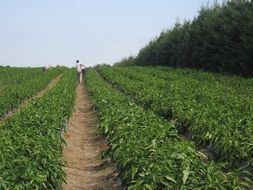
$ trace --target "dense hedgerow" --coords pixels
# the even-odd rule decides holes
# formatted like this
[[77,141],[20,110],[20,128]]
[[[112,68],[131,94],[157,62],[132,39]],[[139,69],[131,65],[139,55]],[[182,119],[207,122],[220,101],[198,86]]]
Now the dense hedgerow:
[[171,29],[160,34],[161,35],[141,49],[135,60],[135,64],[140,65],[162,65],[176,67],[187,67],[219,72],[223,72],[237,74],[245,76],[252,76],[253,70],[253,37],[252,33],[253,27],[253,4],[251,0],[231,0],[221,5],[217,4],[207,7],[202,7],[197,17],[191,21],[186,21],[183,23],[178,23]]

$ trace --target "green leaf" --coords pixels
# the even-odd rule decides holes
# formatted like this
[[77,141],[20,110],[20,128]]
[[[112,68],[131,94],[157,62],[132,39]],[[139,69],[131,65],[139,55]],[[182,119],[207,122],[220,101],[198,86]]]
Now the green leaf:
[[183,176],[182,181],[183,179],[183,184],[185,184],[187,180],[190,173],[189,168],[189,166],[187,166],[186,170],[183,171]]
[[165,179],[171,182],[177,183],[176,182],[173,178],[168,176],[164,176]]
[[150,185],[146,184],[145,183],[144,187],[149,190],[153,190],[153,189]]
[[138,168],[133,168],[131,173],[131,177],[133,180],[135,176],[138,171]]

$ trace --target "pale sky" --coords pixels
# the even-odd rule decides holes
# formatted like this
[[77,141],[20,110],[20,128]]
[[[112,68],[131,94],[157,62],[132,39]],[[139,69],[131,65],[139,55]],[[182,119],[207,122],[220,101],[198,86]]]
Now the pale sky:
[[112,64],[124,57],[137,54],[139,50],[153,38],[159,35],[161,31],[174,25],[177,20],[191,19],[196,16],[201,6],[211,0],[107,0],[0,0],[0,65],[21,66],[19,67],[30,66],[35,67],[42,66],[46,64],[55,65],[75,66],[75,60],[78,59],[84,64],[88,66],[104,63]]

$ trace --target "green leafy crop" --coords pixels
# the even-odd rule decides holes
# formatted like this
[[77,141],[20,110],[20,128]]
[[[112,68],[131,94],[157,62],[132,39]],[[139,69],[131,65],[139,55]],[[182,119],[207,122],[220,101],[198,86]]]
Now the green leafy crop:
[[61,69],[52,69],[50,72],[44,73],[40,69],[24,68],[0,68],[0,118],[4,116],[7,112],[13,109],[18,107],[23,101],[35,95],[37,92],[46,87],[49,82],[58,75],[64,71]]
[[75,90],[76,82],[74,69],[63,72],[63,76],[58,84],[41,98],[35,100],[19,113],[0,126],[0,189],[51,189],[61,189],[61,184],[65,177],[63,170],[65,163],[62,158],[62,149],[63,139],[61,135],[62,128],[72,112],[75,95]]
[[184,69],[161,69],[135,67],[133,68],[116,68],[100,67],[99,71],[105,79],[123,92],[128,96],[147,109],[151,109],[157,114],[170,120],[179,128],[184,126],[190,128],[192,133],[192,139],[199,147],[206,146],[210,147],[215,160],[226,161],[231,167],[239,167],[242,162],[247,162],[252,168],[253,148],[252,140],[253,138],[253,118],[252,79],[242,79],[238,77],[231,77]]
[[99,119],[98,128],[106,137],[109,146],[108,153],[116,164],[118,170],[124,186],[128,189],[221,189],[249,189],[249,180],[246,174],[242,176],[235,171],[227,173],[223,171],[223,166],[212,162],[204,163],[201,159],[200,153],[196,149],[194,143],[182,140],[177,131],[174,125],[159,117],[152,111],[145,110],[133,102],[130,95],[126,96],[121,93],[103,80],[95,70],[89,70],[86,80],[87,87]]

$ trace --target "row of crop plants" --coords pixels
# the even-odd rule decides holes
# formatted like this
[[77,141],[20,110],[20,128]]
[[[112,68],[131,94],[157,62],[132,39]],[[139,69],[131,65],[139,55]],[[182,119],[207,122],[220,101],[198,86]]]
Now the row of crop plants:
[[39,68],[30,68],[24,67],[26,68],[7,67],[1,67],[0,65],[0,86],[5,85],[14,85],[19,84],[26,81],[30,80],[40,75],[43,75],[43,73],[41,69]]
[[151,111],[145,110],[141,107],[135,104],[129,97],[124,95],[103,80],[97,71],[90,69],[86,77],[86,83],[89,94],[98,116],[98,128],[106,137],[109,147],[108,152],[112,159],[115,163],[122,181],[125,188],[130,189],[249,189],[250,180],[244,175],[234,172],[224,173],[222,165],[211,162],[205,163],[202,161],[200,152],[196,151],[194,144],[189,141],[184,141],[178,134],[174,125],[159,117]]
[[1,67],[0,65],[0,93],[7,87],[11,85],[12,86],[14,86],[30,80],[38,76],[43,74],[41,71],[41,69],[35,68],[19,68],[5,67]]
[[74,70],[68,70],[64,72],[62,77],[58,84],[51,90],[47,92],[44,96],[33,101],[25,108],[5,122],[0,125],[0,189],[60,189],[65,176],[63,169],[65,163],[62,158],[62,145],[64,142],[61,133],[66,121],[70,116],[72,112],[75,96],[76,79]]
[[[163,78],[156,77],[163,75],[157,71],[157,76],[150,75],[151,68],[143,68],[136,73],[135,68],[122,70],[117,68],[99,67],[98,69],[103,77],[141,105],[147,109],[151,109],[157,114],[173,121],[179,130],[183,127],[190,131],[191,139],[195,141],[200,147],[207,147],[212,159],[228,163],[232,167],[238,167],[249,164],[252,168],[253,148],[252,140],[253,136],[253,103],[251,98],[242,96],[243,92],[239,93],[232,93],[229,89],[227,94],[224,86],[220,86],[206,81],[201,82],[194,79],[191,74],[179,75],[172,70],[166,74],[172,78],[164,80]],[[135,75],[138,79],[134,78]]]
[[204,85],[210,92],[208,93],[216,93],[218,92],[231,95],[240,97],[242,99],[249,99],[253,97],[252,93],[253,87],[252,88],[253,80],[251,79],[246,79],[235,76],[229,76],[213,73],[204,72],[191,69],[179,69],[164,67],[148,67],[148,69],[144,67],[115,67],[112,69],[116,70],[129,78],[136,80],[141,80],[148,75],[152,78],[152,81],[148,81],[153,85],[157,85],[156,79],[163,79],[163,83],[168,84],[175,80],[178,81],[181,79],[181,82],[188,86],[188,83],[203,87]]
[[[184,69],[179,68],[161,67],[148,67],[152,69],[145,69],[145,73],[142,74],[148,74],[155,77],[162,78],[166,80],[170,80],[174,78],[178,79],[179,77],[186,78],[191,78],[189,79],[194,80],[197,82],[201,82],[201,85],[205,84],[206,85],[210,85],[208,86],[212,89],[209,89],[213,91],[214,88],[223,92],[221,93],[231,93],[235,95],[239,95],[241,99],[242,98],[253,98],[253,93],[252,95],[253,87],[253,79],[251,78],[246,79],[238,76],[231,75],[227,75],[215,73],[205,72],[197,70],[184,68]],[[129,69],[133,71],[130,71],[135,73],[138,72],[139,74],[143,72],[143,67],[134,67],[134,70],[129,67],[126,69]],[[137,76],[139,75],[134,75]]]
[[63,72],[64,69],[54,69],[49,72],[45,73],[44,73],[39,69],[32,69],[26,68],[28,69],[9,68],[9,70],[4,70],[7,71],[2,73],[5,77],[5,81],[6,85],[0,92],[0,118],[4,116],[7,112],[13,109],[18,107],[24,100],[29,98],[33,96],[39,91],[46,87],[47,84],[54,78],[58,75]]

